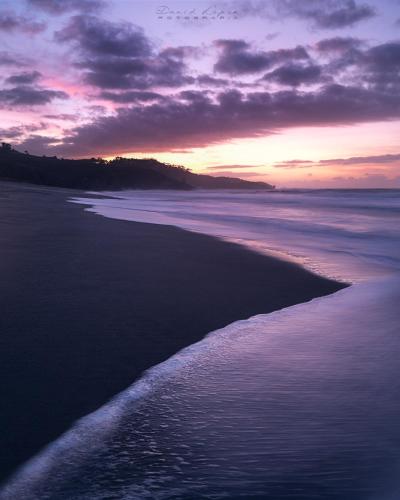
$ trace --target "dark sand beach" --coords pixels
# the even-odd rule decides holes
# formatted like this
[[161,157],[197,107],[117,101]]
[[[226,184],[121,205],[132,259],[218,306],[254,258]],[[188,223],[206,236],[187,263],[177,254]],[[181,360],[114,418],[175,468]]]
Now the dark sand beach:
[[94,410],[134,382],[144,370],[166,359],[180,349],[201,339],[207,333],[235,321],[260,313],[265,313],[336,291],[344,286],[316,276],[292,264],[253,253],[237,245],[171,227],[112,220],[84,211],[83,207],[67,202],[68,198],[82,193],[76,191],[38,187],[2,182],[0,186],[0,305],[0,369],[2,410],[0,416],[1,481],[8,477],[17,467],[66,430],[77,419]]

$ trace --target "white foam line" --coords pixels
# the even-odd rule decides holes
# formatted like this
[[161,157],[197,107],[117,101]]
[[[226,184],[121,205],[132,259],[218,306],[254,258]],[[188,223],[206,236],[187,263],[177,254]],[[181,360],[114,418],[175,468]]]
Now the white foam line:
[[[11,500],[29,498],[29,493],[40,480],[47,477],[58,458],[73,450],[78,456],[81,450],[88,451],[103,443],[106,433],[115,428],[119,421],[125,414],[125,409],[129,404],[130,412],[137,407],[155,390],[164,384],[186,366],[192,363],[195,358],[205,352],[216,347],[228,339],[232,339],[233,332],[245,336],[246,328],[261,323],[265,326],[265,321],[273,321],[278,317],[295,312],[312,304],[317,304],[340,294],[349,293],[348,287],[330,295],[316,298],[308,302],[298,304],[269,313],[256,315],[244,320],[234,322],[221,329],[210,332],[201,340],[179,351],[165,361],[145,371],[142,376],[127,389],[121,392],[100,408],[76,421],[71,428],[20,467],[0,492],[0,500]],[[86,204],[90,201],[94,204],[85,210],[107,217],[115,218],[102,213],[95,205],[95,201],[83,198],[72,198],[71,203]],[[102,194],[104,193],[90,192],[86,194]],[[231,241],[227,238],[219,238]]]
[[[71,198],[69,202],[81,205],[86,205],[85,211],[107,218],[115,220],[122,220],[140,223],[158,225],[158,224],[176,227],[188,232],[204,234],[225,242],[236,244],[253,252],[266,256],[296,264],[310,272],[318,276],[345,284],[355,284],[361,280],[345,279],[340,276],[330,274],[315,264],[310,257],[298,254],[294,252],[277,247],[273,247],[263,242],[248,238],[229,237],[222,234],[217,234],[213,231],[208,232],[201,229],[190,228],[183,225],[178,224],[174,215],[165,214],[157,210],[151,210],[140,208],[134,208],[114,205],[110,206],[97,204],[96,199],[88,198]],[[162,220],[147,221],[140,218],[132,219],[132,212],[144,212],[151,213],[161,218]],[[116,216],[110,209],[115,210],[123,210],[129,213],[129,216],[123,217],[120,212]],[[113,193],[106,200],[111,198],[125,200],[123,196],[118,197]],[[96,195],[100,193],[92,192],[86,193]]]
[[0,493],[0,500],[20,500],[36,498],[31,493],[40,481],[50,476],[52,468],[62,459],[72,452],[77,455],[77,462],[84,452],[92,451],[98,446],[102,444],[107,433],[113,430],[124,415],[128,406],[131,413],[153,392],[164,384],[188,365],[192,364],[193,360],[200,355],[223,344],[227,340],[232,340],[234,334],[245,335],[248,328],[268,323],[286,315],[291,315],[312,304],[318,306],[319,303],[347,293],[355,287],[343,289],[328,296],[319,297],[307,302],[298,304],[269,313],[256,315],[244,320],[240,320],[230,324],[223,328],[211,332],[201,340],[179,351],[165,361],[145,371],[142,376],[127,389],[117,395],[100,408],[76,421],[72,427],[22,466],[17,471],[5,485]]

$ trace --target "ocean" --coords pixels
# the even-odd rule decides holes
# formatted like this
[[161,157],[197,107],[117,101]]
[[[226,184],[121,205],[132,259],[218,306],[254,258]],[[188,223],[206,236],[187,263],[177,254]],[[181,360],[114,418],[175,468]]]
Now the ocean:
[[236,242],[259,252],[296,262],[319,274],[353,285],[334,294],[226,326],[147,371],[143,377],[100,409],[84,418],[20,469],[1,492],[1,499],[198,499],[395,500],[400,498],[400,382],[399,373],[400,343],[400,190],[294,190],[271,192],[223,191],[141,191],[102,193],[108,197],[70,200],[87,205],[87,209],[106,217],[175,226]]
[[340,281],[355,282],[390,273],[395,269],[400,270],[399,248],[400,228],[400,190],[302,190],[267,192],[239,191],[200,191],[185,192],[165,191],[130,191],[109,193],[112,198],[99,200],[87,199],[76,200],[91,206],[88,210],[112,218],[178,226],[184,229],[207,234],[245,245],[251,249],[294,261],[322,275],[332,277]]

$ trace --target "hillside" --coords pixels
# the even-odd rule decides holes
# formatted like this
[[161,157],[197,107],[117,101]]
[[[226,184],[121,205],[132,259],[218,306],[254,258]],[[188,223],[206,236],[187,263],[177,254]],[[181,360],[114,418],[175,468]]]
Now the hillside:
[[259,182],[251,182],[236,178],[222,177],[194,174],[184,167],[165,164],[153,159],[131,159],[118,157],[110,161],[106,161],[100,158],[80,159],[76,160],[68,159],[60,159],[56,157],[37,156],[19,152],[6,143],[2,143],[0,150],[0,179],[5,179],[43,185],[81,189],[101,190],[136,189],[191,189],[195,188],[218,189],[274,189],[270,184]]

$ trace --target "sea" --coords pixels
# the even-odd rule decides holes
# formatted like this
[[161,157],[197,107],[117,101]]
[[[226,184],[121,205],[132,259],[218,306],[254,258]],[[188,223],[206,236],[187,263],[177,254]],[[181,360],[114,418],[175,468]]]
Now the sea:
[[138,499],[400,500],[400,190],[378,190],[174,191],[159,190],[92,193],[70,200],[103,217],[175,226],[243,245],[257,252],[298,263],[313,272],[352,285],[333,294],[267,314],[261,314],[226,326],[154,367],[107,404],[78,421],[72,428],[19,469],[0,493],[1,500],[72,499]]

